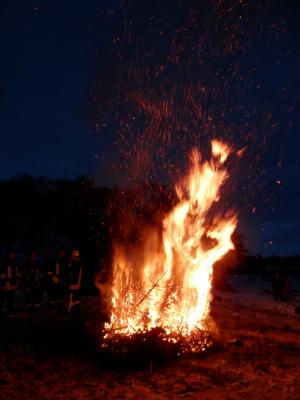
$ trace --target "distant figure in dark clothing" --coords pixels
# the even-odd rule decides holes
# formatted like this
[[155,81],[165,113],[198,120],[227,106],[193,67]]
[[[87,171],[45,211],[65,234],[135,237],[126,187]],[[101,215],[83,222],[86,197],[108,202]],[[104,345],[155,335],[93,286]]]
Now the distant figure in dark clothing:
[[78,249],[73,249],[71,255],[70,260],[68,264],[67,270],[66,279],[68,294],[68,304],[67,308],[69,312],[74,305],[79,306],[80,305],[79,296],[79,292],[81,284],[82,272],[82,263],[80,257],[80,253]]
[[13,251],[9,251],[7,256],[0,268],[0,313],[5,304],[8,312],[13,311],[14,305],[15,294],[20,278],[20,269],[18,263],[16,259],[16,253]]
[[68,260],[66,256],[66,252],[64,248],[61,248],[58,252],[57,257],[49,264],[48,273],[48,290],[49,300],[50,304],[55,304],[63,300],[64,290],[66,279],[68,264]]
[[282,299],[283,301],[287,301],[291,300],[292,295],[291,294],[291,289],[289,277],[287,275],[283,277],[283,284],[282,295]]
[[273,278],[272,282],[274,299],[275,301],[279,300],[283,301],[284,299],[284,292],[283,294],[284,288],[284,280],[282,276],[277,272],[276,272]]
[[25,303],[27,307],[39,307],[42,299],[43,291],[42,286],[44,275],[42,269],[42,264],[37,255],[36,251],[32,251],[29,257],[24,265],[23,278],[23,283],[25,298]]

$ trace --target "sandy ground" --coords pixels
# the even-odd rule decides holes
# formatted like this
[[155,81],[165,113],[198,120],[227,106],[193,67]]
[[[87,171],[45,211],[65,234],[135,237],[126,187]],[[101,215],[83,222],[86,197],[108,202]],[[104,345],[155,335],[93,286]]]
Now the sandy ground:
[[168,362],[163,365],[150,365],[138,370],[122,371],[112,365],[108,366],[96,352],[96,333],[101,322],[100,303],[96,297],[85,298],[79,313],[72,316],[49,310],[42,310],[34,314],[20,310],[16,315],[10,316],[3,315],[0,319],[0,399],[75,399],[260,399],[300,399],[300,316],[294,313],[295,306],[300,304],[299,292],[294,292],[294,299],[287,303],[278,303],[273,301],[270,291],[270,283],[257,278],[239,277],[232,276],[231,282],[234,292],[215,292],[212,307],[212,315],[218,328],[221,347],[200,358],[190,357]]

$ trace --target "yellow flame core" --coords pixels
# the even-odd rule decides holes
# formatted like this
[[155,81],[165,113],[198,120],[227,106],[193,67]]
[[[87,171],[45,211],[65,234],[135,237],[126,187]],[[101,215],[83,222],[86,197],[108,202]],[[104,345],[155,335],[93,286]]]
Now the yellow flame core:
[[220,189],[228,177],[224,164],[230,152],[230,148],[225,144],[215,140],[212,143],[212,160],[201,163],[199,151],[193,150],[191,158],[192,165],[189,174],[181,184],[176,187],[179,200],[177,204],[164,219],[162,236],[156,231],[148,232],[143,244],[139,249],[117,248],[114,256],[111,313],[111,320],[105,327],[107,331],[112,330],[120,334],[129,335],[150,330],[156,327],[164,328],[166,334],[177,333],[187,337],[195,329],[205,329],[204,324],[209,312],[211,283],[213,264],[234,247],[231,238],[237,224],[236,215],[210,218],[211,223],[208,227],[208,216],[213,204],[219,200]]

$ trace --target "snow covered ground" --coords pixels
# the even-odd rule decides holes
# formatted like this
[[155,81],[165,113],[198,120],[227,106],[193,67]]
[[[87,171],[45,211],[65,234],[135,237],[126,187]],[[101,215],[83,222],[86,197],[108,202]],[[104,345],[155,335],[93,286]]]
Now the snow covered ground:
[[[150,365],[143,369],[122,372],[117,368],[108,367],[96,353],[94,344],[101,320],[100,305],[99,299],[93,297],[83,299],[82,309],[78,315],[71,316],[51,311],[42,310],[37,314],[29,314],[23,311],[11,317],[5,316],[0,320],[0,398],[7,399],[134,399],[295,399],[300,400],[300,316],[294,313],[295,306],[300,304],[300,292],[294,291],[292,301],[284,303],[274,301],[271,291],[271,282],[258,277],[246,276],[230,276],[229,281],[233,291],[215,291],[211,313],[216,326],[214,334],[220,342],[219,348],[201,357],[187,357],[161,365]],[[300,290],[300,278],[290,278],[292,289]]]
[[274,302],[272,294],[272,285],[271,278],[263,278],[259,276],[243,275],[230,275],[228,281],[234,291],[233,293],[227,292],[222,292],[222,297],[225,299],[231,299],[236,304],[255,307],[258,307],[284,313],[289,313],[294,314],[295,307],[300,304],[300,277],[290,277],[289,282],[291,289],[291,299],[286,302]]

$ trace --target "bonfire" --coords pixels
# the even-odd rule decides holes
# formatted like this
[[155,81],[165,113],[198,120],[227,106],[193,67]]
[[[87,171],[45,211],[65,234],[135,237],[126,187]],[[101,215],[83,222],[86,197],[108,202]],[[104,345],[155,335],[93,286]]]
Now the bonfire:
[[[115,246],[112,270],[113,274],[110,301],[110,321],[105,324],[103,347],[141,337],[143,342],[154,333],[164,342],[176,344],[188,343],[189,351],[203,351],[209,344],[207,322],[210,310],[213,265],[234,247],[231,238],[237,223],[237,216],[233,211],[219,212],[222,208],[220,191],[229,176],[225,166],[231,150],[228,145],[214,139],[211,143],[211,159],[202,161],[200,152],[194,149],[191,154],[189,173],[176,185],[177,203],[164,217],[162,223],[162,233],[158,230],[153,229],[146,234],[142,244],[133,249],[120,245]],[[221,207],[215,207],[217,201]],[[213,210],[219,209],[218,214]]]

